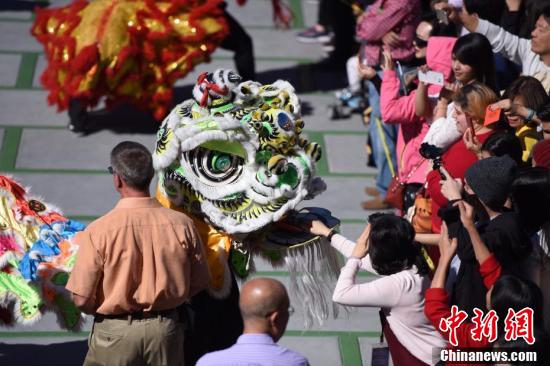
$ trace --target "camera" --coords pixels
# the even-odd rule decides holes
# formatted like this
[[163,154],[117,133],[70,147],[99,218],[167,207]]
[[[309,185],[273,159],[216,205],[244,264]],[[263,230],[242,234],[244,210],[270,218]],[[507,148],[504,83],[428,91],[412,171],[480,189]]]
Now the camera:
[[432,160],[433,166],[434,169],[439,171],[442,180],[446,179],[444,175],[440,170],[442,163],[442,157],[443,149],[433,145],[426,143],[422,143],[419,151],[422,157],[426,159]]

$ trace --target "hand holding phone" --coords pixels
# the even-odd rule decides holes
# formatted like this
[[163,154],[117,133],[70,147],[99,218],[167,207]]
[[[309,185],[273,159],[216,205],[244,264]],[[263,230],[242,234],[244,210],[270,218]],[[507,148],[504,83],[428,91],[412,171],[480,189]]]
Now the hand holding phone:
[[468,128],[465,132],[463,136],[463,141],[467,149],[478,156],[479,157],[481,153],[481,149],[482,145],[478,138],[477,138],[475,134],[475,130],[472,128]]
[[418,74],[419,81],[428,84],[438,85],[443,86],[445,83],[444,77],[443,73],[432,71],[423,72],[421,69]]
[[395,64],[392,57],[391,52],[391,50],[387,47],[383,47],[382,50],[381,55],[382,61],[381,65],[383,70],[394,70],[395,68]]

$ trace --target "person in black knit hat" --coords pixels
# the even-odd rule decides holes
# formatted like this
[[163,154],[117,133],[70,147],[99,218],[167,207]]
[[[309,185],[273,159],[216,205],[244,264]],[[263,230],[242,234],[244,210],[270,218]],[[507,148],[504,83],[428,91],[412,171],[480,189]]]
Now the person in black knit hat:
[[468,185],[476,196],[487,209],[496,213],[501,212],[504,205],[508,198],[512,182],[515,176],[517,166],[515,161],[507,155],[500,157],[492,157],[481,160],[471,166],[465,173],[465,178]]
[[491,157],[479,161],[472,165],[466,172],[464,189],[459,181],[455,180],[446,173],[447,177],[442,186],[442,192],[449,200],[449,205],[440,211],[440,215],[449,228],[449,237],[458,239],[458,246],[457,253],[460,263],[456,281],[453,286],[451,302],[462,310],[467,311],[471,317],[475,307],[482,309],[486,306],[486,289],[483,283],[468,232],[462,224],[460,218],[460,213],[456,205],[456,201],[463,201],[468,210],[475,210],[477,218],[476,225],[482,239],[489,249],[496,257],[503,269],[503,274],[513,274],[524,278],[528,277],[526,268],[533,265],[530,261],[532,248],[532,244],[528,236],[521,226],[519,216],[509,209],[509,196],[517,168],[516,162],[508,155],[497,157]]

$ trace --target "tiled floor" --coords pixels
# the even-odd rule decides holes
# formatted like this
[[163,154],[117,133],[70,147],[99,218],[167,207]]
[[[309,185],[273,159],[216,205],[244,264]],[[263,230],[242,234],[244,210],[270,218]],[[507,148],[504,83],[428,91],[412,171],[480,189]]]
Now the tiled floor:
[[[65,113],[58,113],[46,104],[46,93],[39,85],[39,76],[44,67],[42,49],[29,32],[34,17],[30,11],[0,11],[0,172],[11,174],[38,194],[62,208],[68,216],[88,222],[109,210],[116,200],[116,194],[112,191],[109,178],[105,170],[110,149],[118,142],[129,139],[136,140],[152,148],[155,140],[154,134],[117,133],[110,130],[104,130],[86,137],[80,137],[66,130],[67,118]],[[328,191],[307,205],[316,205],[330,209],[343,221],[342,229],[345,235],[356,238],[362,230],[367,214],[359,206],[365,185],[373,183],[374,170],[365,167],[364,143],[366,132],[358,116],[348,120],[333,122],[328,120],[326,106],[333,98],[327,89],[299,95],[307,108],[304,118],[308,137],[322,144],[325,154],[318,166],[318,171],[328,184]],[[308,80],[312,75],[295,67],[319,60],[323,56],[320,46],[298,44],[293,37],[296,31],[315,21],[317,6],[298,0],[289,1],[296,17],[293,30],[274,30],[271,24],[271,5],[269,0],[249,0],[245,7],[238,7],[234,1],[228,1],[229,10],[250,33],[254,42],[258,73],[290,78],[292,82],[302,82],[310,86],[315,84],[316,80]],[[370,363],[370,344],[378,342],[379,327],[377,309],[356,309],[322,325],[304,331],[302,319],[298,314],[291,319],[287,333],[281,343],[304,353],[313,365],[352,366]],[[58,362],[60,356],[71,365],[80,363],[89,322],[81,333],[68,333],[59,329],[54,315],[50,314],[33,326],[0,327],[0,364],[3,357],[20,357],[24,360],[33,360],[33,364],[51,364],[49,358]],[[221,50],[215,53],[211,64],[202,64],[192,73],[178,83],[177,87],[189,86],[199,72],[220,67],[233,67],[232,54]],[[280,269],[273,269],[267,263],[258,261],[258,275],[269,275],[287,281],[286,273]],[[68,2],[53,0],[52,7]],[[361,276],[361,281],[367,281],[373,277]]]

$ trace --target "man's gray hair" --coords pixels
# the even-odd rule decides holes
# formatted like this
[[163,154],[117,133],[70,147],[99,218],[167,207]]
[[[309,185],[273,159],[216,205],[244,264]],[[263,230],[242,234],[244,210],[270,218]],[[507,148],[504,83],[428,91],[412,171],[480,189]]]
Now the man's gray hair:
[[152,179],[154,175],[154,171],[152,163],[152,155],[146,147],[139,143],[131,141],[124,141],[115,146],[111,152],[111,166],[114,171],[129,187],[143,191],[148,191]]

